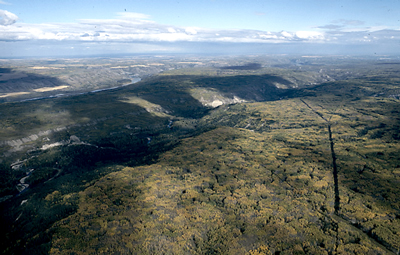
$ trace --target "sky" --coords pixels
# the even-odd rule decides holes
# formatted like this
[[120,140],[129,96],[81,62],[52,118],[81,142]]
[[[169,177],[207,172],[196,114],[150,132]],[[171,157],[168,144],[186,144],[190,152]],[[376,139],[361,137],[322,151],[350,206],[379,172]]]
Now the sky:
[[400,55],[400,0],[232,0],[84,0],[0,0],[0,58],[20,57],[87,56],[93,55],[130,54],[194,53],[207,54],[339,54],[371,55],[376,54]]

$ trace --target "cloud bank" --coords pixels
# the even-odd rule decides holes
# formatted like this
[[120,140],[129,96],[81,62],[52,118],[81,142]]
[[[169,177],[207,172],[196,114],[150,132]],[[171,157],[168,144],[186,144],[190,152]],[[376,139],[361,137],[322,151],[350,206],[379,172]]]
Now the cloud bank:
[[6,41],[31,40],[67,40],[107,42],[175,42],[179,41],[194,42],[258,42],[275,42],[294,41],[323,40],[324,36],[322,33],[301,31],[297,32],[271,32],[252,30],[213,30],[194,27],[181,27],[164,25],[153,22],[148,15],[137,13],[118,13],[117,19],[81,19],[77,23],[61,24],[54,23],[44,24],[21,24],[10,26],[15,23],[18,18],[16,15],[6,11],[1,11],[0,14],[3,18],[1,25],[5,26],[0,31],[0,40]]
[[194,44],[205,43],[261,44],[341,44],[346,45],[365,44],[398,43],[400,36],[400,30],[383,27],[366,27],[362,21],[352,20],[339,20],[333,21],[329,24],[314,27],[312,31],[268,31],[244,29],[221,30],[196,27],[171,26],[154,22],[149,15],[139,13],[127,12],[116,13],[116,19],[81,19],[74,23],[57,23],[35,24],[20,23],[16,15],[5,10],[0,10],[0,42],[31,41],[53,42],[58,41],[64,43],[107,43],[111,44],[132,43],[151,43],[155,44],[170,43],[190,43]]

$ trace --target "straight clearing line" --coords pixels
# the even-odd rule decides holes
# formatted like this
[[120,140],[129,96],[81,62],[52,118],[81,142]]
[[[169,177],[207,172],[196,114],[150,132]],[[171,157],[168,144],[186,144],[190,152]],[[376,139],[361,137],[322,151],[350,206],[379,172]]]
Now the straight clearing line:
[[326,119],[323,115],[314,109],[302,99],[299,100],[305,105],[312,111],[315,113],[327,123],[328,130],[329,134],[329,139],[331,151],[333,168],[334,182],[335,201],[334,208],[334,214],[331,216],[337,221],[336,236],[336,248],[335,250],[337,255],[337,251],[339,244],[339,222],[342,222],[352,227],[352,229],[364,234],[371,242],[390,254],[395,254],[391,251],[372,237],[370,236],[361,229],[354,225],[349,222],[340,215],[340,198],[339,193],[338,176],[338,172],[336,160],[336,155],[334,149],[334,144],[332,136],[332,132],[331,128],[330,121]]
[[[330,122],[319,112],[314,109],[302,99],[299,100],[304,104],[312,111],[316,114],[327,123],[329,135],[329,139],[332,158],[333,171],[334,181],[334,191],[335,195],[334,212],[335,215],[339,215],[340,205],[339,187],[338,182],[338,175],[336,159],[336,155],[334,149],[334,143],[332,138],[332,134]],[[338,253],[339,239],[339,224],[337,224],[336,227],[336,244],[335,251],[336,255]]]

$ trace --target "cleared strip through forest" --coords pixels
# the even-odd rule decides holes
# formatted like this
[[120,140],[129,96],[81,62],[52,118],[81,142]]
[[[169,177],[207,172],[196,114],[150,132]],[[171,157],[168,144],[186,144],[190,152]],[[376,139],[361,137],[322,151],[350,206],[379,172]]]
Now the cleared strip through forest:
[[340,205],[339,187],[338,180],[338,172],[336,160],[336,155],[334,149],[334,144],[332,136],[332,132],[330,123],[322,114],[315,110],[302,99],[299,100],[303,103],[311,110],[315,113],[326,122],[327,122],[329,135],[329,139],[331,152],[332,158],[333,171],[334,181],[334,185],[335,199],[334,210],[336,215],[339,215]]
[[[335,214],[333,217],[337,222],[336,233],[337,234],[336,239],[336,254],[339,243],[339,222],[345,223],[351,226],[354,230],[359,232],[364,233],[361,229],[350,223],[340,215],[339,210],[340,212],[340,201],[339,192],[338,175],[338,171],[336,159],[336,155],[334,149],[334,143],[332,135],[332,131],[330,121],[325,118],[322,114],[314,109],[301,98],[300,101],[327,123],[331,153],[332,157],[332,161],[334,181],[335,202],[334,206],[334,210]],[[366,236],[376,245],[380,247],[384,250],[389,254],[395,254],[383,245],[365,233]]]
[[[333,171],[334,181],[334,188],[335,198],[334,209],[335,215],[339,216],[340,204],[339,188],[338,181],[338,174],[336,160],[336,155],[334,149],[334,144],[332,136],[331,126],[329,121],[320,113],[314,109],[309,105],[302,99],[300,99],[300,101],[327,123],[328,127],[329,137],[330,146],[332,158]],[[337,255],[337,251],[339,244],[339,223],[337,223],[336,228],[336,247],[335,251]]]

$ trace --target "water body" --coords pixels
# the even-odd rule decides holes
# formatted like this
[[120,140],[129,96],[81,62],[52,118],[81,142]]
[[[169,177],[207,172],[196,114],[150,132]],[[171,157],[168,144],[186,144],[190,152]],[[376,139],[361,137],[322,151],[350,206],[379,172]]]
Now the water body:
[[19,194],[18,195],[25,191],[29,188],[29,184],[25,183],[26,179],[30,177],[30,176],[34,170],[35,169],[30,169],[27,173],[26,171],[26,176],[20,179],[20,183],[17,184],[16,188],[19,192]]
[[[95,93],[98,92],[103,91],[112,90],[123,87],[130,85],[131,85],[140,81],[141,81],[141,78],[136,77],[132,78],[131,76],[131,83],[122,85],[123,86],[117,86],[109,88],[99,89],[88,92],[87,93]],[[86,94],[86,93],[82,93],[82,94]]]

